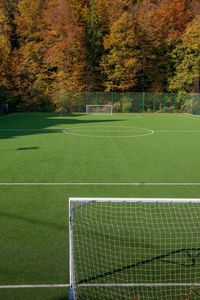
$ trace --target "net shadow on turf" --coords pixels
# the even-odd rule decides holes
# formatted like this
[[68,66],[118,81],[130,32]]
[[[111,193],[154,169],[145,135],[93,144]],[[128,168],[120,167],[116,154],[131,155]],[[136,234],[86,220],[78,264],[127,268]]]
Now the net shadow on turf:
[[[86,278],[81,280],[77,282],[78,286],[80,284],[88,283],[95,280],[116,274],[130,269],[135,268],[141,265],[149,264],[155,261],[160,261],[164,263],[174,264],[175,265],[177,264],[183,267],[188,267],[195,266],[200,255],[200,248],[182,248],[180,249],[175,250],[168,252],[168,253],[153,257],[149,259],[142,260],[132,264],[124,266],[120,268],[114,269],[110,271]],[[184,254],[187,259],[188,261],[189,259],[189,263],[180,263],[175,260],[176,259],[173,260],[173,256],[177,254]],[[172,259],[167,259],[171,257]]]

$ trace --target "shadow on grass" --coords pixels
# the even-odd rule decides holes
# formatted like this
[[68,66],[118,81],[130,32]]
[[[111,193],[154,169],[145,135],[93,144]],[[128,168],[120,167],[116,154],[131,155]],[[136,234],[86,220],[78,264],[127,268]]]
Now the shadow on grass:
[[16,151],[31,150],[36,150],[41,149],[39,147],[35,146],[33,147],[24,147],[9,149],[0,149],[0,152],[11,152]]
[[19,147],[21,148],[17,148],[16,150],[21,150],[19,151],[26,150],[36,150],[40,148],[38,147]]
[[123,121],[123,119],[117,119],[112,116],[87,116],[83,114],[64,114],[60,115],[55,113],[14,113],[16,114],[11,114],[4,118],[0,119],[0,139],[5,139],[14,138],[19,136],[23,136],[39,134],[53,134],[58,133],[62,134],[62,131],[67,128],[75,125],[98,124],[106,124],[110,123]]

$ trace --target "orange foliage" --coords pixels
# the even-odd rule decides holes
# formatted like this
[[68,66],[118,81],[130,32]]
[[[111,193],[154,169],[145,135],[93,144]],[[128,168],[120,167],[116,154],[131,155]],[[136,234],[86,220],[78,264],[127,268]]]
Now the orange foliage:
[[50,68],[54,68],[61,71],[62,79],[64,74],[66,79],[72,78],[76,81],[81,76],[84,69],[84,57],[83,36],[83,32],[82,28],[78,23],[76,16],[72,10],[69,3],[65,0],[49,0],[47,8],[44,15],[45,27],[43,31],[43,36],[45,43],[44,62],[48,64]]

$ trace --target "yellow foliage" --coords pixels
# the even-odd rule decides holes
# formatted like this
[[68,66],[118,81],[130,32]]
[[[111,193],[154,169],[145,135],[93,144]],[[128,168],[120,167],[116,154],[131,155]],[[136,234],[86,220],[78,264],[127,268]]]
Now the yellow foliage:
[[2,34],[0,34],[0,61],[1,63],[5,62],[8,58],[11,52],[11,47],[9,39],[4,35]]

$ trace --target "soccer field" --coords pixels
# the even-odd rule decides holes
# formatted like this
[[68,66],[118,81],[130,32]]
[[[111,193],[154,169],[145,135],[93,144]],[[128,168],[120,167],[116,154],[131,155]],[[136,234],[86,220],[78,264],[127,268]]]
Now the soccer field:
[[[165,113],[117,114],[110,116],[88,116],[81,114],[70,115],[47,113],[18,113],[0,117],[0,245],[1,249],[0,266],[0,299],[46,299],[61,300],[68,299],[69,269],[68,202],[69,197],[119,197],[184,198],[200,198],[200,117],[186,114]],[[199,299],[195,289],[195,297],[187,299]],[[22,285],[28,285],[28,288],[18,288]],[[134,300],[144,300],[139,296]],[[195,248],[200,247],[200,241],[198,246],[196,241]],[[44,285],[50,285],[49,289]]]

